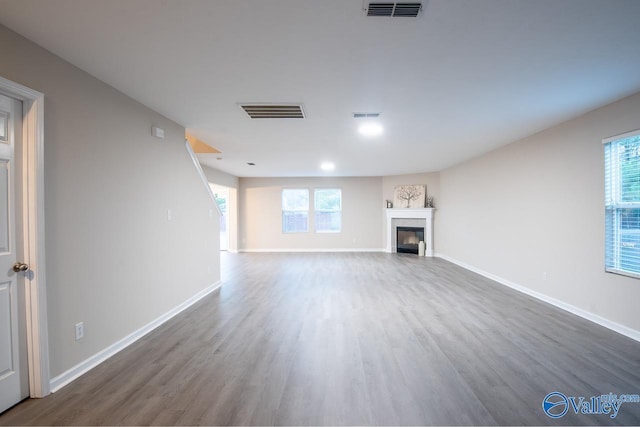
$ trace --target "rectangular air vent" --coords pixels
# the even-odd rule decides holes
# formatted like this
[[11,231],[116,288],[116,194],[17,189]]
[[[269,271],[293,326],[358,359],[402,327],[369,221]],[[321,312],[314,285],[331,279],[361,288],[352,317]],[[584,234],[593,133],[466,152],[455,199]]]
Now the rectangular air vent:
[[422,7],[422,3],[418,2],[403,3],[397,2],[392,2],[390,3],[369,3],[366,9],[366,15],[369,17],[417,17]]
[[370,3],[367,9],[367,16],[374,16],[391,17],[393,13],[394,3]]
[[417,17],[417,16],[421,9],[421,3],[396,3],[396,6],[394,10],[393,16],[396,17]]
[[272,119],[279,118],[292,118],[303,119],[305,116],[301,105],[297,104],[243,104],[241,106],[248,115],[253,119],[261,119],[268,118]]
[[380,113],[374,113],[358,112],[354,112],[353,114],[353,118],[376,118],[380,116]]

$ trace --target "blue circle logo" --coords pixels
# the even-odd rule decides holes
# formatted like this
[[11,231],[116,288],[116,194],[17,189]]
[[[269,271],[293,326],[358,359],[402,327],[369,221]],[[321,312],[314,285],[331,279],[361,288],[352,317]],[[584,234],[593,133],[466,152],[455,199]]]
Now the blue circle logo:
[[542,403],[542,407],[544,411],[549,417],[554,418],[560,418],[566,414],[569,408],[569,403],[567,397],[563,393],[557,392],[552,392],[545,396]]

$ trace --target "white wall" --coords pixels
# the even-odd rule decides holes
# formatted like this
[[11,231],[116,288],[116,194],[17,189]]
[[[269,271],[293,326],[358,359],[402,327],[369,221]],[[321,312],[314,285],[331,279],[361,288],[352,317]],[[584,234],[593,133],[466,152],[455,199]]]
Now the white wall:
[[202,164],[202,168],[209,182],[219,185],[231,188],[238,188],[239,184],[239,178],[235,176],[219,170],[210,167]]
[[441,172],[436,251],[466,264],[640,332],[640,280],[604,272],[604,175],[602,139],[640,128],[640,94],[637,94],[467,162]]
[[[45,208],[48,314],[51,374],[55,377],[162,315],[220,279],[218,248],[218,219],[208,217],[213,204],[184,147],[184,128],[158,114],[4,27],[0,26],[0,76],[45,93],[44,132]],[[85,324],[85,339],[74,342],[74,324],[81,321]],[[151,125],[165,129],[165,140],[154,139],[150,133]],[[173,221],[167,221],[167,209],[173,211]]]
[[394,188],[400,185],[417,185],[424,184],[427,188],[427,196],[434,196],[434,206],[438,204],[440,196],[440,176],[439,172],[433,172],[431,173],[426,173],[402,175],[386,176],[382,178],[382,184],[383,200],[394,200]]
[[[240,250],[381,250],[383,246],[382,241],[383,216],[382,177],[365,177],[363,178],[240,178],[239,202],[240,210]],[[314,233],[313,228],[313,212],[310,213],[310,231],[306,233],[282,233],[282,221],[281,192],[283,188],[308,188],[313,199],[313,188],[342,188],[342,233]]]

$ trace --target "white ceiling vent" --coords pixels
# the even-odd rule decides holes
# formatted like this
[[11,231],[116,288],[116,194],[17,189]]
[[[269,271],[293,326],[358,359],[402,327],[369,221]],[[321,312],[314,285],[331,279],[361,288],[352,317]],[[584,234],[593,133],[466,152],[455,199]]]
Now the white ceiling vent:
[[365,8],[366,12],[366,16],[371,17],[417,17],[422,8],[422,2],[390,2],[378,3],[372,2]]
[[376,118],[380,116],[380,113],[378,112],[354,112],[353,114],[353,118]]
[[301,119],[305,118],[302,105],[298,104],[242,104],[241,106],[248,115],[253,119],[269,119],[292,118]]

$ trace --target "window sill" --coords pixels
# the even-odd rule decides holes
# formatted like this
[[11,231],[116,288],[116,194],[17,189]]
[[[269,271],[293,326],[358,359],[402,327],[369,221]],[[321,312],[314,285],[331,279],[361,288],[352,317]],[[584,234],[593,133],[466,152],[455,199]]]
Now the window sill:
[[629,271],[611,268],[605,268],[605,272],[620,275],[638,279],[640,279],[640,273],[637,273]]

